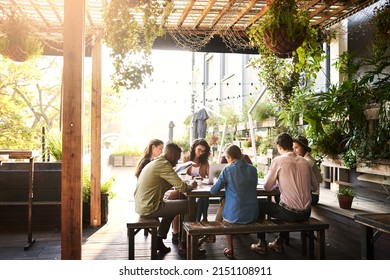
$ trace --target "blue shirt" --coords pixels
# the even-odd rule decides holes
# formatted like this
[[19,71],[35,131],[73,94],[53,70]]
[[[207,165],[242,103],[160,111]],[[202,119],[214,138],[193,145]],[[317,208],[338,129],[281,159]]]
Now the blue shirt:
[[237,161],[226,166],[223,170],[215,183],[210,190],[210,193],[214,194],[218,193],[221,189],[225,188],[225,205],[222,214],[225,221],[240,224],[245,224],[250,223],[258,219],[258,204],[256,191],[258,179],[257,169],[243,160],[237,160]]

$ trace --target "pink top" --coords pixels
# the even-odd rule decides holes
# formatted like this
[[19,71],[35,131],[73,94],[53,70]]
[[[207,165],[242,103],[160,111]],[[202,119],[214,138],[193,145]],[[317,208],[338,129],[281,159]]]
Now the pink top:
[[276,157],[272,160],[270,169],[265,181],[264,187],[266,191],[270,191],[278,187],[281,194],[280,197],[280,201],[290,207],[299,210],[307,209],[311,203],[311,190],[315,191],[317,189],[318,183],[311,167],[307,160],[302,157],[297,155],[293,152],[289,152]]

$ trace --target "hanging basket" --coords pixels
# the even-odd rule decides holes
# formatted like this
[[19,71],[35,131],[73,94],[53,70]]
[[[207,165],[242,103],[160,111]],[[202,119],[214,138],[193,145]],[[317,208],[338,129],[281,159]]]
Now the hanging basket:
[[7,48],[3,50],[3,54],[9,58],[10,59],[17,62],[23,62],[29,59],[29,54],[23,51],[18,45],[14,44],[10,44]]
[[291,56],[292,52],[296,50],[297,48],[301,46],[305,38],[305,34],[290,39],[285,28],[283,26],[270,30],[266,30],[264,33],[264,41],[267,48],[271,51],[277,56],[281,58],[286,58]]
[[1,21],[0,30],[2,34],[0,37],[0,53],[5,56],[14,61],[23,62],[33,57],[41,55],[43,52],[43,45],[40,39],[35,36],[34,32],[31,31],[28,20],[14,13],[2,22]]

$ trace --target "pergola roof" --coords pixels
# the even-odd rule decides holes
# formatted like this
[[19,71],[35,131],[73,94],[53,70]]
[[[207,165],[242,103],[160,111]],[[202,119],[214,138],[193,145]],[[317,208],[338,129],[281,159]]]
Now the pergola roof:
[[[166,47],[173,47],[177,46],[187,49],[197,50],[196,40],[203,40],[203,46],[210,43],[213,36],[221,36],[232,40],[231,44],[237,45],[237,38],[243,35],[245,30],[256,24],[266,11],[267,1],[263,0],[172,0],[174,4],[174,10],[169,17],[166,25],[169,36],[169,42]],[[64,19],[64,0],[1,0],[0,5],[0,21],[12,13],[16,13],[29,20],[31,26],[39,37],[45,42],[45,54],[61,54],[62,50]],[[309,11],[312,25],[324,28],[328,27],[370,5],[378,0],[298,0],[300,6]],[[110,0],[86,0],[86,47],[90,46],[94,37],[101,33],[104,25],[103,16],[104,11]]]

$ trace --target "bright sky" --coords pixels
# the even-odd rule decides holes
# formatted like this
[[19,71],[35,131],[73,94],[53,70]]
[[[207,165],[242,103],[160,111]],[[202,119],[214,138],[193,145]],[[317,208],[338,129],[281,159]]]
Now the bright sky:
[[153,51],[153,59],[154,71],[150,85],[145,89],[125,93],[126,99],[128,106],[122,115],[123,122],[126,129],[123,133],[127,143],[137,146],[142,150],[151,138],[158,138],[167,143],[169,135],[169,124],[171,120],[175,124],[173,138],[180,138],[186,129],[183,123],[184,119],[191,113],[191,99],[192,85],[191,87],[192,73],[191,65],[192,57],[192,53],[183,51]]

